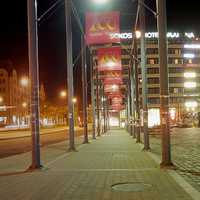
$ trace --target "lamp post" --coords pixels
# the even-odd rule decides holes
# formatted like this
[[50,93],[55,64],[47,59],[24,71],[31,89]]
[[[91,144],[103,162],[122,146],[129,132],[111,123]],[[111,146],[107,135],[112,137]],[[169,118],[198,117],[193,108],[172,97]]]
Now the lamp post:
[[81,39],[82,47],[82,84],[83,100],[83,117],[84,133],[84,140],[83,142],[84,144],[89,143],[88,138],[88,119],[87,121],[88,116],[87,109],[88,105],[87,96],[87,71],[86,54],[86,48],[85,39],[85,35],[82,35]]
[[32,169],[37,169],[41,167],[40,158],[40,140],[39,133],[40,135],[39,120],[39,74],[38,53],[38,37],[37,32],[38,34],[37,27],[37,0],[28,0],[27,2],[28,16],[28,33],[29,55],[29,74],[30,78],[31,98],[30,104],[31,108],[31,125],[32,147],[32,163],[30,167]]
[[[142,79],[142,93],[143,117],[143,123],[144,141],[144,150],[149,150],[150,148],[149,140],[148,125],[148,108],[147,103],[148,105],[147,88],[147,78],[146,59],[146,55],[145,36],[145,10],[144,6],[140,6],[140,10],[139,17],[141,33],[141,40],[140,38],[141,44],[140,43],[141,49],[141,61]],[[140,4],[144,4],[144,0],[140,0]]]
[[158,12],[157,22],[159,37],[158,41],[159,47],[160,72],[160,105],[162,136],[162,158],[161,167],[168,167],[173,166],[171,159],[170,138],[169,114],[169,86],[168,75],[167,54],[167,41],[166,34],[167,30],[166,9],[166,0],[158,0],[156,1],[157,5],[157,14]]
[[66,26],[66,49],[67,57],[66,55],[67,61],[67,73],[68,91],[68,111],[69,129],[69,151],[75,151],[75,144],[74,125],[74,108],[72,100],[74,92],[73,83],[73,70],[72,51],[72,29],[71,18],[72,8],[72,4],[71,0],[65,0],[65,8]]

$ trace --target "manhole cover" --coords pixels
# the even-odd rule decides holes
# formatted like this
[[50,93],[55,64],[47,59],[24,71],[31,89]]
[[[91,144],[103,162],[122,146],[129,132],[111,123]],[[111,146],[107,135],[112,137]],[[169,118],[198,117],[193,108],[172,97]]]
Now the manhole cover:
[[115,191],[128,192],[141,192],[149,189],[153,186],[151,184],[139,183],[131,182],[129,183],[119,183],[112,185],[112,189]]

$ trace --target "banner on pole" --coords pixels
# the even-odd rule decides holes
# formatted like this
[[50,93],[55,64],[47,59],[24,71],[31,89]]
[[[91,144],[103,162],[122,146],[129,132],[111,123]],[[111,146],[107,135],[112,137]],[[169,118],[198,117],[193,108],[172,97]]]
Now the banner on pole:
[[119,18],[119,12],[115,11],[111,12],[87,12],[86,15],[86,42],[88,45],[95,44],[115,43],[119,43],[120,42],[120,38],[116,38],[111,35],[120,33]]
[[98,59],[98,71],[120,71],[122,70],[121,57],[121,48],[119,47],[113,47],[111,48],[102,48],[98,49],[97,53]]

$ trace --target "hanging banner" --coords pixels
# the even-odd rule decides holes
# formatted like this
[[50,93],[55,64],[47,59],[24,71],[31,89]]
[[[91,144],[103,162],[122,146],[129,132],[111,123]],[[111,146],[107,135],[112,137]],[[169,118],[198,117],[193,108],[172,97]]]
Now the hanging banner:
[[104,92],[107,93],[113,93],[117,92],[117,94],[120,90],[120,89],[119,85],[105,85],[104,88]]
[[120,78],[105,78],[103,82],[104,85],[115,84],[122,84],[123,83],[122,78],[118,77]]
[[113,97],[115,98],[112,98],[112,102],[113,106],[115,104],[121,104],[122,102],[122,98],[117,97]]
[[98,71],[120,71],[122,70],[121,57],[121,48],[119,47],[113,47],[111,48],[102,48],[98,49],[97,53],[98,61]]
[[120,93],[122,92],[118,92],[116,93],[109,93],[108,95],[108,99],[112,99],[116,97],[121,98],[125,98],[125,96]]
[[115,12],[87,12],[86,15],[86,42],[88,45],[95,44],[115,43],[120,43],[120,38],[115,38],[111,35],[115,34],[120,33],[119,16],[119,12],[113,11]]

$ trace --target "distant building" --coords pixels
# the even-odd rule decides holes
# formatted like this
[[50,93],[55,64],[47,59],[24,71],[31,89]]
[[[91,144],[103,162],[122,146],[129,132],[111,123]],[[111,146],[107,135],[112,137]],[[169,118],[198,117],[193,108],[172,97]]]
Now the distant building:
[[22,77],[18,78],[17,72],[13,67],[12,63],[9,61],[0,61],[0,124],[1,126],[8,125],[24,125],[28,123],[28,114],[29,92],[29,88],[28,81],[26,85],[22,83],[21,80]]
[[[200,39],[193,34],[195,33],[167,33],[168,41],[168,68],[170,104],[170,115],[172,120],[177,121],[182,120],[184,116],[190,113],[194,114],[200,112]],[[146,58],[147,78],[148,98],[149,120],[149,124],[154,125],[160,123],[160,77],[159,71],[160,65],[159,65],[158,42],[158,33],[154,32],[146,33]],[[132,33],[122,33],[112,37],[121,37],[121,44],[114,44],[108,47],[121,45],[122,53],[123,78],[128,81],[128,69],[130,62],[130,54],[132,39]],[[142,90],[141,69],[139,65],[139,77],[140,103],[142,106]],[[106,46],[99,46],[93,47],[94,60],[97,60],[96,53],[97,48],[102,47],[107,47]],[[138,59],[140,62],[140,41],[138,38],[138,50],[137,48],[138,55]],[[103,78],[103,74],[100,74],[100,78]]]

